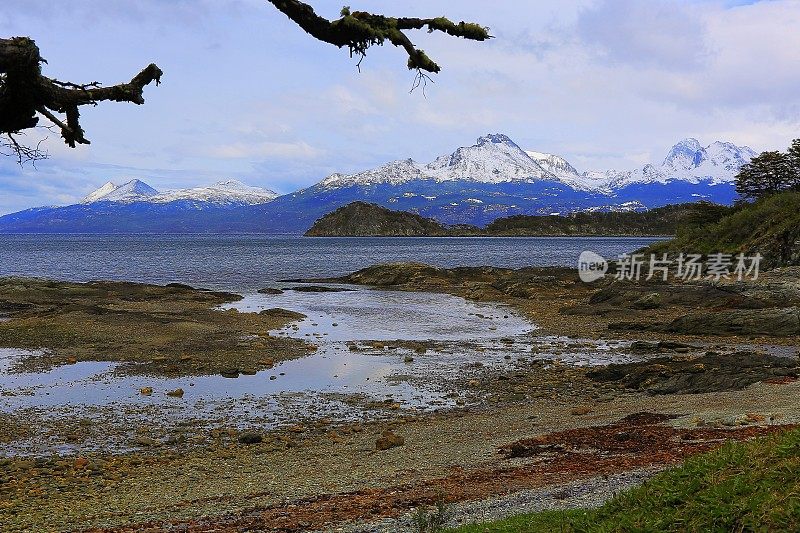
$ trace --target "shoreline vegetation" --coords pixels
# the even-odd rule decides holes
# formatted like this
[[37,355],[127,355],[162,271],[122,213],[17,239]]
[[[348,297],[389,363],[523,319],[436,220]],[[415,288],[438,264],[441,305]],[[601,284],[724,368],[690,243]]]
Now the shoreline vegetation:
[[[796,505],[786,490],[796,484],[780,472],[796,470],[800,383],[800,265],[792,226],[770,233],[755,223],[733,235],[730,221],[752,221],[768,212],[776,228],[785,213],[796,217],[797,197],[788,193],[693,220],[694,229],[678,229],[676,240],[653,246],[694,246],[697,238],[743,252],[775,250],[774,242],[788,246],[756,280],[601,280],[583,284],[574,268],[440,268],[414,263],[379,264],[339,278],[304,280],[308,283],[344,283],[380,289],[444,293],[507,306],[539,327],[529,338],[497,340],[498,349],[524,342],[525,353],[502,367],[475,365],[455,369],[457,393],[470,401],[436,412],[421,412],[390,401],[371,406],[382,415],[370,420],[296,419],[273,428],[239,425],[232,411],[220,413],[210,426],[197,420],[175,428],[122,415],[94,418],[70,409],[0,413],[0,444],[7,446],[37,437],[76,445],[74,454],[44,456],[6,455],[0,458],[0,521],[11,531],[46,529],[118,532],[173,529],[301,532],[341,528],[414,531],[414,513],[438,503],[464,510],[450,526],[486,521],[480,502],[505,510],[495,520],[518,514],[520,506],[537,512],[542,491],[560,487],[553,507],[582,507],[584,488],[595,487],[592,500],[601,505],[623,488],[645,483],[594,511],[580,510],[521,516],[463,531],[603,530],[603,525],[661,529],[667,518],[696,529],[718,528],[721,522],[746,528],[764,518],[772,529],[796,529]],[[45,350],[49,355],[27,358],[24,367],[37,370],[95,360],[135,363],[152,376],[196,376],[233,369],[251,371],[310,353],[309,343],[270,336],[268,332],[301,317],[286,310],[255,314],[216,310],[240,296],[173,285],[164,287],[108,282],[82,284],[7,278],[0,280],[0,314],[11,319],[0,323],[1,346]],[[603,343],[621,347],[630,362],[599,367],[576,366],[552,360],[552,353],[596,350]],[[399,343],[383,341],[353,348],[406,361],[435,356],[421,342],[412,357],[404,356]],[[89,439],[122,431],[131,447],[122,451],[86,445]]]
[[799,482],[798,454],[800,450],[800,430],[794,429],[781,434],[764,437],[746,443],[732,442],[714,451],[690,458],[680,466],[660,474],[637,487],[618,495],[597,509],[556,510],[515,516],[501,521],[464,526],[450,533],[519,533],[549,531],[553,532],[631,530],[660,531],[797,531],[800,527],[800,517],[792,492]]

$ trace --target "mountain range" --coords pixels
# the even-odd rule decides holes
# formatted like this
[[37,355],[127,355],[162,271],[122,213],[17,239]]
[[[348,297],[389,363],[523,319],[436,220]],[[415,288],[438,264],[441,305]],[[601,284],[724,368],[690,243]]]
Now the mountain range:
[[154,203],[169,203],[177,201],[192,201],[201,204],[228,205],[254,205],[266,203],[278,197],[277,193],[268,189],[248,186],[236,180],[222,181],[209,186],[160,192],[138,179],[134,179],[118,186],[112,182],[108,182],[84,198],[82,203],[87,204],[99,202],[110,202],[131,203],[140,201]]
[[36,208],[0,217],[0,232],[104,232],[112,233],[217,232],[304,233],[319,217],[354,201],[368,202],[432,218],[444,224],[468,224],[483,226],[501,217],[519,214],[561,214],[584,211],[633,211],[702,199],[728,205],[736,198],[734,179],[740,167],[757,154],[749,148],[719,141],[704,147],[694,138],[675,144],[661,163],[630,171],[580,172],[559,155],[524,150],[504,134],[492,134],[480,137],[476,143],[422,164],[407,158],[354,174],[333,174],[312,186],[280,197],[272,191],[229,180],[204,187],[160,192],[138,179],[119,185],[109,182],[87,196],[79,205]]

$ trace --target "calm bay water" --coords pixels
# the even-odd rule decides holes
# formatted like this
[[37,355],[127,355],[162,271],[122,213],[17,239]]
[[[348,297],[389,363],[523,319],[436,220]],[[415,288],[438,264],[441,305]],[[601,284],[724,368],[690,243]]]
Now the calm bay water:
[[306,238],[294,236],[236,235],[1,235],[0,240],[0,276],[16,275],[42,277],[73,281],[105,279],[160,283],[179,282],[209,288],[249,293],[272,281],[289,278],[338,276],[378,263],[401,261],[415,261],[442,267],[486,265],[517,268],[527,266],[574,266],[581,251],[592,250],[609,258],[638,249],[657,239],[651,238],[590,237],[514,238]]

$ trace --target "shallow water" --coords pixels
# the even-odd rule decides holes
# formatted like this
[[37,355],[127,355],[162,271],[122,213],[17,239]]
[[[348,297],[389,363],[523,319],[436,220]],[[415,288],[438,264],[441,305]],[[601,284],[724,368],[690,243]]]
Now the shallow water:
[[[351,351],[346,341],[381,340],[428,340],[461,344],[473,340],[490,344],[493,339],[526,335],[534,329],[533,325],[500,306],[474,303],[449,295],[363,290],[348,292],[322,293],[287,292],[279,296],[251,295],[223,309],[236,308],[243,312],[253,312],[272,307],[284,307],[304,313],[307,318],[273,334],[305,339],[319,345],[319,351],[301,359],[285,362],[251,376],[243,375],[236,379],[213,376],[189,377],[172,379],[121,375],[114,372],[118,364],[105,362],[82,362],[39,373],[9,373],[12,362],[21,355],[31,356],[30,352],[0,350],[0,390],[16,394],[0,398],[0,409],[13,410],[21,407],[71,405],[105,405],[111,402],[144,403],[162,402],[165,391],[183,388],[186,393],[181,402],[190,403],[195,400],[212,401],[241,398],[250,395],[259,397],[298,392],[321,393],[362,393],[378,399],[390,394],[409,405],[422,406],[436,399],[437,393],[392,377],[410,372],[429,376],[435,372],[428,366],[436,366],[447,372],[447,366],[492,358],[473,349],[462,349],[452,353],[443,352],[425,357],[426,364],[409,365],[403,362],[409,350],[376,351],[366,354]],[[139,388],[150,386],[157,392],[151,397],[139,395]]]
[[[307,314],[306,318],[272,333],[309,341],[320,346],[318,351],[300,359],[280,363],[271,369],[233,379],[217,375],[175,378],[131,376],[116,372],[117,362],[81,362],[38,373],[11,373],[13,362],[20,357],[36,354],[16,350],[0,349],[0,390],[14,395],[0,397],[0,409],[7,411],[25,407],[41,407],[65,405],[106,405],[110,403],[163,404],[165,392],[180,388],[185,390],[184,398],[167,400],[190,405],[196,401],[211,402],[250,396],[262,398],[288,393],[312,393],[365,394],[376,400],[391,396],[406,406],[424,408],[431,405],[440,406],[441,384],[459,375],[459,369],[477,361],[486,366],[507,365],[509,360],[524,357],[550,358],[577,365],[597,365],[630,360],[624,352],[625,343],[588,342],[574,339],[534,336],[535,326],[502,305],[475,303],[450,295],[358,289],[346,292],[324,293],[287,292],[281,295],[250,295],[223,308],[251,312],[277,307],[289,308]],[[424,355],[402,346],[391,347],[391,341],[433,341]],[[143,396],[138,391],[144,387],[153,387],[153,396]],[[362,341],[387,341],[385,346],[377,347]]]
[[[116,373],[118,363],[82,362],[39,373],[14,373],[13,364],[21,357],[36,357],[36,353],[0,349],[0,411],[40,417],[125,417],[124,424],[178,424],[188,420],[220,421],[239,427],[272,427],[301,419],[329,418],[351,420],[382,416],[382,412],[366,413],[365,407],[386,402],[399,404],[402,408],[423,411],[454,407],[463,400],[463,384],[469,369],[479,362],[482,371],[510,369],[520,359],[551,359],[579,365],[627,361],[626,344],[537,336],[535,326],[503,305],[470,302],[454,296],[428,293],[385,291],[358,288],[352,291],[315,293],[288,291],[279,295],[252,294],[223,308],[249,313],[279,306],[304,313],[308,317],[273,333],[317,343],[319,350],[304,358],[284,362],[271,369],[233,379],[217,375],[169,379]],[[71,450],[60,444],[33,442],[15,444],[14,453]],[[402,341],[430,341],[424,354],[403,346]],[[165,393],[180,387],[185,391],[182,398],[167,397]],[[153,394],[147,397],[139,392],[142,387],[153,387]]]
[[[459,297],[445,294],[378,290],[339,285],[326,285],[332,288],[344,288],[343,292],[325,292],[319,293],[288,290],[278,295],[246,295],[243,300],[225,305],[222,309],[236,309],[242,312],[256,312],[271,308],[283,308],[303,313],[308,317],[279,333],[297,338],[312,337],[327,341],[388,340],[413,340],[464,341],[520,335],[531,331],[536,327],[506,306],[471,302]],[[280,283],[272,286],[280,288]]]

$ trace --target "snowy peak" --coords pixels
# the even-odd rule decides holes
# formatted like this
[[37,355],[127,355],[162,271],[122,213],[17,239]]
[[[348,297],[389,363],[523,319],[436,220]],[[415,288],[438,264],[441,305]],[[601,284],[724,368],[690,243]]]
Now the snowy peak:
[[89,203],[105,201],[112,202],[126,202],[145,201],[150,198],[157,195],[158,191],[138,179],[134,179],[117,187],[114,183],[109,181],[101,187],[84,198],[83,203]]
[[533,151],[524,152],[544,169],[559,178],[566,177],[580,176],[580,173],[565,159],[557,155]]
[[362,172],[350,175],[336,173],[331,175],[322,181],[319,186],[326,188],[359,185],[392,184],[398,184],[417,179],[424,179],[428,176],[423,175],[421,166],[411,159],[393,161],[379,167]]
[[740,147],[728,142],[717,141],[703,148],[696,139],[688,139],[674,146],[658,170],[668,178],[677,179],[694,182],[703,179],[709,179],[713,182],[717,183],[733,181],[740,168],[757,154],[747,146]]
[[534,151],[526,151],[526,154],[539,164],[542,168],[554,176],[560,181],[577,190],[588,191],[592,191],[599,190],[608,180],[592,175],[579,173],[567,160],[559,156],[552,154]]
[[117,187],[112,181],[107,182],[99,188],[88,195],[82,200],[82,203],[91,203],[97,201],[99,201],[117,189]]
[[726,169],[734,174],[738,173],[742,166],[747,163],[758,154],[753,150],[746,146],[739,147],[731,143],[718,141],[713,143],[705,149],[707,161],[717,167]]
[[507,135],[503,134],[487,134],[487,135],[479,137],[476,142],[476,146],[483,146],[489,144],[503,144],[519,148]]
[[557,155],[533,151],[526,151],[525,153],[545,169],[555,174],[560,173],[576,175],[580,173],[565,159]]
[[[712,185],[733,182],[741,167],[757,155],[752,149],[746,146],[738,146],[732,143],[717,141],[704,148],[697,139],[688,138],[672,147],[666,157],[660,165],[649,164],[640,169],[629,171],[607,171],[603,173],[607,177],[606,188],[612,190],[633,184],[666,183],[673,181],[682,181],[693,184],[705,181]],[[602,173],[593,172],[583,174],[598,176]]]
[[532,181],[555,178],[541,166],[507,136],[502,134],[490,134],[477,139],[476,145],[459,148],[451,154],[439,157],[424,168],[436,179],[442,181],[464,180],[486,183],[499,183],[513,181]]
[[705,151],[697,139],[691,138],[687,138],[672,147],[662,164],[663,168],[670,168],[678,170],[686,170],[697,167],[706,158]]
[[535,151],[525,151],[506,135],[498,133],[480,136],[474,145],[459,148],[450,154],[441,156],[423,166],[410,159],[394,161],[373,169],[354,174],[332,174],[316,186],[327,189],[382,184],[397,185],[416,180],[432,180],[440,182],[459,181],[495,184],[513,182],[530,183],[543,180],[558,181],[576,190],[610,194],[615,190],[632,184],[665,183],[675,180],[696,184],[702,181],[709,181],[711,185],[733,181],[740,168],[757,154],[749,148],[719,141],[705,147],[696,139],[688,138],[674,145],[660,165],[649,164],[640,169],[625,171],[580,172],[564,158],[554,154]]
[[151,199],[152,202],[163,203],[181,200],[219,204],[241,204],[256,205],[266,203],[276,198],[278,194],[271,190],[263,188],[249,186],[237,180],[227,180],[203,187],[166,191]]
[[237,180],[222,181],[209,186],[160,192],[137,178],[119,186],[110,181],[84,198],[83,203],[107,202],[128,203],[138,202],[165,203],[181,200],[192,201],[202,203],[225,204],[246,204],[253,205],[266,203],[277,197],[277,193],[268,189],[248,186]]
[[354,174],[332,174],[319,183],[317,187],[329,189],[338,187],[365,186],[384,184],[396,185],[416,180],[453,181],[459,180],[486,183],[497,183],[513,181],[532,181],[544,179],[553,180],[557,178],[544,169],[507,136],[502,134],[490,134],[478,138],[475,145],[459,148],[451,154],[441,156],[426,165],[421,165],[410,159],[394,161],[376,168]]

